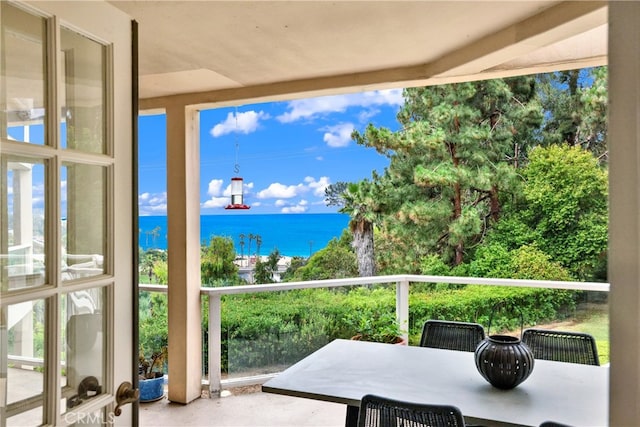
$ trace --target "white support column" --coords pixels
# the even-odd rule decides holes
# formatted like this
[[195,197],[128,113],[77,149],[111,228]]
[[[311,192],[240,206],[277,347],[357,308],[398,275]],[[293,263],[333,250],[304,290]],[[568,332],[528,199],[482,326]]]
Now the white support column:
[[202,365],[202,351],[200,297],[200,199],[199,176],[200,172],[199,141],[199,113],[195,110],[181,105],[166,108],[167,124],[167,182],[168,252],[168,317],[171,324],[169,331],[169,354],[168,358],[169,378],[169,388],[168,397],[170,401],[186,404],[201,396]]
[[209,321],[208,344],[208,372],[210,397],[219,397],[221,389],[221,299],[220,295],[209,295]]
[[640,327],[640,232],[640,24],[640,2],[611,1],[609,5],[609,86],[610,105],[608,142],[610,153],[609,159],[610,203],[609,281],[611,285],[610,298],[610,362],[609,421],[611,426],[623,426],[640,425]]
[[396,316],[399,325],[403,332],[402,336],[408,343],[409,315],[409,283],[407,280],[403,280],[396,283]]

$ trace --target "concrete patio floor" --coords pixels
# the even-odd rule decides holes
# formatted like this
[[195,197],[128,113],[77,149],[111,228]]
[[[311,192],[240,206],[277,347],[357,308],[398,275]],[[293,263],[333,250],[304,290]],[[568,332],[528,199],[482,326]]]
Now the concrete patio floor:
[[278,395],[258,391],[253,393],[233,394],[218,398],[210,398],[204,397],[196,400],[187,405],[178,404],[169,402],[165,397],[159,401],[140,404],[139,416],[140,426],[144,427],[167,426],[265,427],[340,427],[344,426],[346,413],[346,405]]

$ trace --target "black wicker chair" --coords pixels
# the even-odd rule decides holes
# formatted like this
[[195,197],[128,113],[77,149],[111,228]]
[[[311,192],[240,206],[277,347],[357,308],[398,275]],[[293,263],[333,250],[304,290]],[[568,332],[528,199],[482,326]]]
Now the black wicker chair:
[[446,405],[437,405],[410,403],[373,395],[365,395],[361,401],[358,422],[358,427],[396,427],[400,426],[423,427],[450,427],[465,426],[463,415],[457,407]]
[[542,423],[541,423],[539,427],[572,427],[569,425],[560,423],[552,421],[546,421]]
[[582,364],[591,365],[600,365],[596,344],[593,336],[585,333],[550,330],[531,328],[524,331],[522,336],[522,340],[532,351],[534,358],[548,360]]
[[485,332],[482,325],[475,323],[435,320],[429,320],[424,323],[420,344],[421,347],[427,347],[463,351],[474,352],[477,346],[485,337]]

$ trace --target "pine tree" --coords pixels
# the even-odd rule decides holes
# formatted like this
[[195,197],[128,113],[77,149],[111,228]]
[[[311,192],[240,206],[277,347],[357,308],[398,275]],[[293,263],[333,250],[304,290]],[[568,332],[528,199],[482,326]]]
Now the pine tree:
[[554,144],[565,144],[571,146],[578,146],[591,152],[601,161],[606,162],[608,150],[606,142],[607,124],[607,105],[608,101],[607,84],[607,67],[602,67],[571,70],[541,75],[537,76],[540,97],[546,114],[542,128],[540,144],[546,146]]
[[515,189],[518,181],[515,168],[521,155],[520,148],[530,140],[533,131],[542,121],[541,105],[536,101],[534,80],[528,76],[510,79],[482,81],[429,87],[404,89],[405,104],[397,115],[403,128],[396,132],[369,125],[363,134],[354,131],[353,137],[358,143],[372,147],[390,158],[390,163],[384,174],[374,180],[385,200],[377,200],[384,208],[383,232],[395,245],[408,262],[429,253],[437,253],[454,266],[463,262],[466,249],[480,241],[487,227],[499,218],[502,197]]

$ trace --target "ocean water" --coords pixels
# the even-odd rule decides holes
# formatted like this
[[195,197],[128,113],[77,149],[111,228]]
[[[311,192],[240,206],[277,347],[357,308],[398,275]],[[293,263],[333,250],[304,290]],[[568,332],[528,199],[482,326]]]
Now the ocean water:
[[[261,237],[260,255],[267,255],[276,247],[282,255],[308,257],[312,253],[324,248],[332,238],[339,238],[343,230],[347,227],[349,220],[349,215],[336,213],[334,214],[291,214],[205,215],[201,216],[201,243],[207,243],[212,236],[222,236],[232,238],[238,254],[248,255],[249,245],[249,234],[257,235]],[[167,216],[144,216],[139,218],[139,246],[146,250],[150,248],[167,249]],[[254,238],[251,242],[251,254],[255,254],[256,248],[256,243]],[[243,252],[240,246],[240,234],[245,234]],[[158,233],[151,233],[155,228]]]

